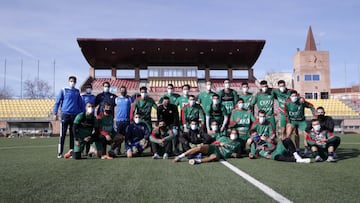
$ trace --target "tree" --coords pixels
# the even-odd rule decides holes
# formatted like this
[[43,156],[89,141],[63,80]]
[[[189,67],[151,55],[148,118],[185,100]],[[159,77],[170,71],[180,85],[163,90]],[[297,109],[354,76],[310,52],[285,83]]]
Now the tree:
[[35,99],[40,99],[51,98],[52,96],[51,86],[50,86],[48,82],[40,79],[35,78],[34,80],[26,80],[24,83],[24,95],[26,98]]
[[11,94],[12,90],[7,88],[8,89],[2,88],[0,91],[0,99],[8,99],[12,97],[12,92]]

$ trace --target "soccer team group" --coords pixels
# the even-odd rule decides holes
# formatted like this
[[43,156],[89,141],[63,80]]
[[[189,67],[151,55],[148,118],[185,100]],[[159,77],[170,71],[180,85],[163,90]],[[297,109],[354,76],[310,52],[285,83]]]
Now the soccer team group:
[[[120,96],[110,93],[110,82],[103,82],[103,91],[96,96],[92,94],[92,84],[87,85],[83,94],[75,87],[77,77],[69,76],[69,86],[60,90],[54,106],[55,119],[58,119],[58,112],[61,108],[61,129],[58,148],[58,158],[66,158],[81,159],[87,156],[94,156],[104,159],[112,159],[122,154],[121,147],[124,141],[126,157],[130,158],[134,156],[143,156],[143,151],[150,146],[153,159],[166,159],[174,155],[173,162],[178,162],[187,157],[191,165],[230,158],[250,157],[250,159],[263,158],[281,161],[303,163],[310,163],[312,158],[317,162],[325,161],[330,162],[336,162],[336,150],[340,143],[340,137],[333,135],[334,123],[331,117],[325,115],[324,107],[315,107],[303,98],[299,96],[298,92],[287,88],[283,80],[278,81],[278,89],[268,87],[267,81],[261,81],[259,93],[254,94],[250,93],[248,83],[244,82],[239,93],[230,87],[230,80],[224,80],[224,88],[217,93],[212,90],[212,81],[206,81],[206,89],[197,96],[190,94],[191,87],[187,85],[182,86],[182,95],[175,93],[173,85],[168,83],[167,92],[159,99],[158,104],[149,96],[145,86],[141,87],[139,93],[129,97],[126,86],[120,87]],[[68,129],[70,137],[70,150],[63,155],[65,137]],[[309,124],[305,118],[305,108],[309,108],[313,114],[313,118]],[[300,135],[304,132],[304,152],[300,152]],[[277,100],[279,116],[277,123],[274,114],[274,105]],[[154,126],[151,116],[152,109],[156,109],[157,119]]]

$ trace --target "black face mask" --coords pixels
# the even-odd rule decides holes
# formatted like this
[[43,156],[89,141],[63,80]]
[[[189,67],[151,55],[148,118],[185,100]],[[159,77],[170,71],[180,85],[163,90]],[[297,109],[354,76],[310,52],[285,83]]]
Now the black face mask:
[[120,93],[122,96],[126,96],[127,92],[125,91]]
[[105,110],[105,113],[109,115],[113,114],[112,113],[112,110]]
[[160,129],[162,130],[166,130],[166,126],[161,126]]
[[325,116],[326,115],[318,115],[318,119],[320,120],[324,120]]

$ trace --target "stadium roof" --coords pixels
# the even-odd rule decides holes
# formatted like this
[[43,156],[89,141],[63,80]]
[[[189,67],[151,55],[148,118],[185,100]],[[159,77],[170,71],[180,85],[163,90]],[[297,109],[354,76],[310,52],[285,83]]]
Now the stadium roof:
[[98,38],[78,38],[77,40],[83,54],[91,67],[98,69],[108,69],[111,67],[117,67],[133,69],[135,65],[143,68],[147,66],[174,66],[178,65],[185,66],[201,66],[205,67],[220,66],[225,68],[228,66],[234,67],[251,68],[258,58],[265,44],[265,40],[210,40],[188,39],[156,39],[134,38],[100,39]]

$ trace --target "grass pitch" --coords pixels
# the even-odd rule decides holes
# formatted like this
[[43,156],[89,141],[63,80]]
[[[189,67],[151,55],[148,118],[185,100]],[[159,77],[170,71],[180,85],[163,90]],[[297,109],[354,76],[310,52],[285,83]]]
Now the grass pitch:
[[[58,138],[40,138],[32,139],[28,138],[14,139],[0,138],[0,202],[145,202],[275,202],[271,198],[220,163],[211,163],[192,166],[188,164],[186,159],[179,163],[174,164],[169,160],[153,160],[149,157],[145,157],[129,159],[123,157],[110,160],[102,160],[95,158],[83,160],[56,159]],[[228,162],[265,184],[292,201],[297,202],[358,202],[360,198],[358,168],[360,164],[360,135],[340,135],[342,142],[338,151],[338,163],[316,163],[306,164],[286,163],[262,159],[251,160],[247,158],[235,159],[229,159]]]

